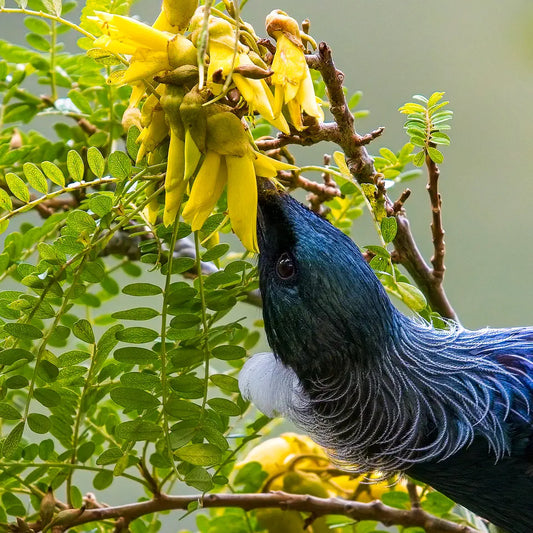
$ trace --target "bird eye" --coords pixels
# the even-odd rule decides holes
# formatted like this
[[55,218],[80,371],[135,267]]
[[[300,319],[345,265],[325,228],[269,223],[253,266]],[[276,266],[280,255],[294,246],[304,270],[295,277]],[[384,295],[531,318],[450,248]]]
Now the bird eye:
[[281,279],[285,280],[289,279],[294,275],[295,271],[295,267],[293,259],[288,253],[283,253],[279,258],[276,265],[276,270],[277,274]]

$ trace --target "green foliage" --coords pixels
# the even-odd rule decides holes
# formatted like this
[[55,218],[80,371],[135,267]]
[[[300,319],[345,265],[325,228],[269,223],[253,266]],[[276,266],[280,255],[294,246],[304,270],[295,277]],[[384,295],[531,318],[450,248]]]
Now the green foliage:
[[423,166],[426,155],[435,163],[439,164],[443,162],[443,154],[435,147],[438,145],[450,145],[450,138],[444,131],[449,130],[451,126],[447,123],[453,118],[453,111],[444,109],[448,105],[449,101],[441,101],[445,92],[435,92],[428,99],[420,95],[413,96],[413,99],[421,103],[406,103],[398,110],[403,114],[407,114],[407,119],[404,125],[405,130],[410,137],[410,143],[423,149],[413,157],[413,163],[417,166]]

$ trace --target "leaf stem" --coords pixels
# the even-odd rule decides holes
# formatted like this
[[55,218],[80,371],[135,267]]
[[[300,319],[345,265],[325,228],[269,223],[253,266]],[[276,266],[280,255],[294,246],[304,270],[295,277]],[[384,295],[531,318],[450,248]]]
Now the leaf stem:
[[78,25],[65,19],[61,17],[40,11],[29,10],[24,8],[10,8],[0,7],[0,13],[13,14],[21,14],[43,18],[56,22],[69,27],[77,31],[90,39],[95,40],[96,37]]
[[206,309],[206,302],[203,275],[201,262],[200,239],[199,232],[195,230],[194,234],[195,252],[197,264],[197,275],[199,294],[201,302],[201,313],[203,333],[204,368],[204,390],[199,423],[199,426],[204,417],[208,394],[209,378],[210,353],[208,343],[208,333],[209,327]]

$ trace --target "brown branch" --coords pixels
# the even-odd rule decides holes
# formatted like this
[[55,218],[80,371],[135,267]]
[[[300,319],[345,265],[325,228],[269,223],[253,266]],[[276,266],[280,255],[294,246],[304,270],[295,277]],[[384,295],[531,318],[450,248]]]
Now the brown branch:
[[279,173],[279,177],[282,181],[287,183],[290,188],[299,188],[309,192],[321,198],[321,201],[326,201],[335,197],[340,197],[342,193],[335,182],[319,183],[308,179],[297,173],[280,171]]
[[[339,196],[342,194],[338,186],[329,172],[323,172],[322,177],[324,184],[324,191],[316,192],[312,192],[307,196],[307,200],[310,204],[311,210],[320,215],[323,216],[330,210],[328,208],[324,208],[323,202],[330,200],[332,198],[332,194],[335,196]],[[328,154],[324,154],[323,158],[323,162],[326,167],[331,163],[331,156]]]
[[427,189],[430,198],[432,213],[432,221],[431,226],[434,254],[431,260],[433,267],[433,276],[441,281],[444,277],[445,271],[444,259],[445,253],[445,245],[444,238],[445,232],[443,228],[441,206],[442,203],[441,196],[438,190],[438,182],[440,174],[439,166],[426,154],[426,164],[428,171],[428,178]]
[[[163,511],[185,509],[192,503],[198,502],[202,508],[236,507],[247,511],[262,508],[275,508],[310,513],[315,517],[333,514],[346,516],[354,520],[375,520],[387,526],[395,525],[424,528],[427,533],[479,533],[479,531],[467,526],[441,519],[433,516],[421,509],[402,510],[386,506],[379,500],[369,503],[364,503],[336,498],[320,498],[307,495],[290,494],[282,492],[239,494],[208,494],[202,497],[198,495],[170,496],[163,495],[152,500],[112,507],[85,509],[80,515],[73,514],[72,520],[62,526],[61,532],[78,525],[112,519],[120,520],[123,524],[145,515]],[[29,524],[35,531],[39,531],[39,524]]]
[[418,509],[421,507],[420,496],[419,497],[417,486],[413,481],[409,479],[407,482],[407,489],[411,504],[411,508],[414,509]]
[[392,212],[391,214],[395,215],[399,213],[402,213],[404,204],[411,194],[411,190],[409,189],[405,189],[400,196],[394,203],[392,206]]

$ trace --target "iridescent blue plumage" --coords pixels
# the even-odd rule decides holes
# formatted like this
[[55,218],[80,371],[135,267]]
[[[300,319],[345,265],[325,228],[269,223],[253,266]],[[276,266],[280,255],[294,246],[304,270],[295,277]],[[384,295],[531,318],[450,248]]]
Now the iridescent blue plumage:
[[259,264],[266,333],[274,354],[258,354],[246,363],[240,379],[242,389],[267,415],[277,412],[290,418],[307,431],[345,467],[365,470],[404,471],[444,492],[454,500],[513,533],[533,532],[533,328],[466,330],[458,326],[439,331],[396,310],[352,240],[287,195],[264,190],[260,203],[259,238],[261,254]]

